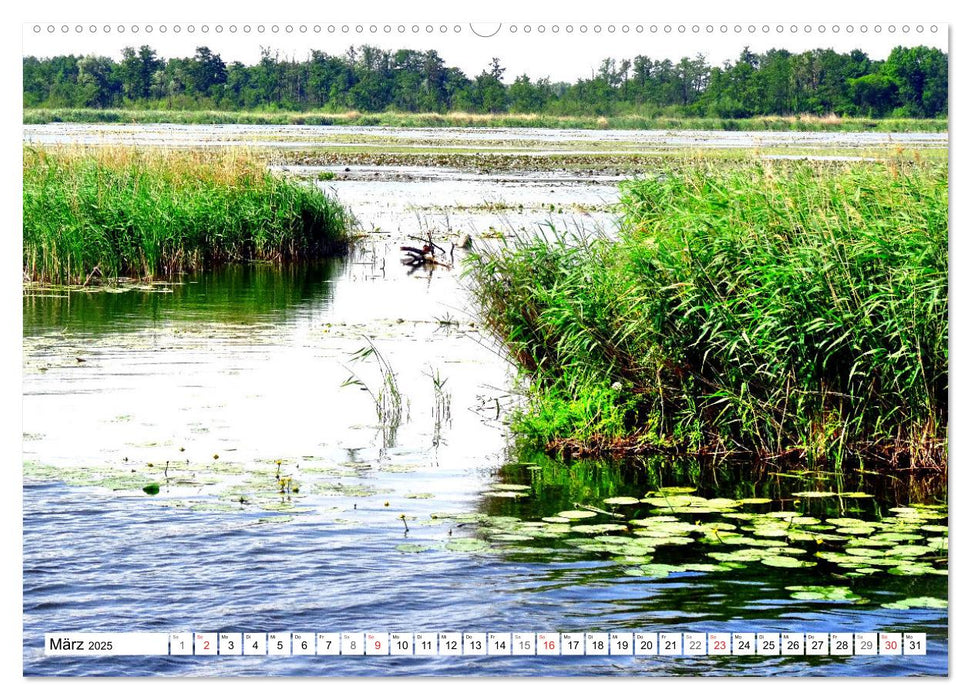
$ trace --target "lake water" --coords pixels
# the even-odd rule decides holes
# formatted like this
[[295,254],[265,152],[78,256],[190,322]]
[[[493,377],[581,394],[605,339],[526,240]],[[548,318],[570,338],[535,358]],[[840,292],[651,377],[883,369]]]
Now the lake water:
[[[347,258],[303,267],[235,266],[162,284],[111,291],[26,291],[24,298],[24,668],[27,675],[946,675],[948,610],[926,606],[947,599],[946,490],[940,482],[796,469],[796,476],[764,467],[651,460],[623,463],[563,461],[517,449],[505,424],[518,402],[514,369],[481,327],[461,274],[466,252],[451,245],[468,232],[477,246],[501,245],[499,234],[527,235],[552,228],[608,234],[615,228],[616,174],[565,171],[493,173],[461,168],[350,166],[331,170],[341,179],[316,182],[352,209],[364,234]],[[728,632],[926,632],[927,656],[781,657],[443,657],[413,658],[237,657],[53,658],[42,655],[43,634],[55,631]],[[141,143],[234,143],[240,133],[347,142],[376,130],[326,127],[126,127],[126,138]],[[414,270],[401,264],[399,248],[429,234],[449,252],[450,266]],[[559,140],[595,140],[587,134],[505,129],[501,139],[543,152]],[[25,127],[27,140],[99,140],[114,127]],[[381,130],[382,138],[452,142],[481,138],[481,132]],[[390,371],[401,400],[376,410]],[[311,179],[316,168],[286,168]],[[619,131],[628,142],[650,137]]]

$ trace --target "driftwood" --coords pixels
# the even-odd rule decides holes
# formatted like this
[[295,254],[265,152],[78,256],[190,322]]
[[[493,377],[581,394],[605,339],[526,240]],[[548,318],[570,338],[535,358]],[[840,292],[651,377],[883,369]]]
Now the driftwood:
[[412,246],[401,246],[400,250],[405,253],[402,263],[410,267],[415,268],[426,265],[439,266],[450,268],[454,253],[454,244],[453,244],[449,262],[443,262],[440,258],[436,257],[436,250],[441,252],[442,256],[446,255],[446,251],[438,245],[434,243],[430,231],[427,235],[427,242],[420,248]]

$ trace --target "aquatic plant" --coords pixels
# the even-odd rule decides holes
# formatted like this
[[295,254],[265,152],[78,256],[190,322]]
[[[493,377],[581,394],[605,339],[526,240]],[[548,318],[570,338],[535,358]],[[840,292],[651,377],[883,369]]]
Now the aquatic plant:
[[468,272],[486,320],[504,342],[529,383],[531,403],[515,424],[519,432],[554,449],[582,452],[602,450],[809,456],[840,464],[847,455],[880,457],[894,464],[945,465],[948,409],[947,174],[945,167],[901,160],[868,164],[759,164],[727,167],[699,160],[622,186],[625,219],[620,240],[545,236],[474,256]]
[[350,215],[320,190],[269,172],[264,163],[252,155],[234,150],[208,151],[143,150],[125,147],[48,149],[25,146],[23,169],[23,263],[26,280],[73,284],[125,276],[151,278],[207,268],[230,261],[267,260],[307,260],[338,252],[346,246]]
[[366,346],[358,349],[351,356],[351,362],[356,363],[373,358],[379,371],[381,379],[379,386],[374,390],[354,372],[342,383],[342,387],[355,386],[367,391],[373,401],[378,419],[387,433],[387,443],[393,444],[395,434],[403,418],[405,399],[398,386],[397,374],[388,361],[380,352],[371,338],[364,336]]

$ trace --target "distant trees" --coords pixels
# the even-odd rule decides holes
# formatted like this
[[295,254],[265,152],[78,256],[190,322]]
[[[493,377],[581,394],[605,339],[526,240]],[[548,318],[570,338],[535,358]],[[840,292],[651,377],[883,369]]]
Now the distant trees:
[[604,59],[590,77],[553,85],[548,78],[523,74],[506,83],[506,70],[496,57],[474,79],[446,63],[436,51],[386,50],[367,45],[352,48],[340,56],[314,50],[301,62],[263,47],[258,64],[227,63],[207,46],[198,47],[193,57],[161,59],[150,46],[124,48],[120,62],[105,56],[63,56],[23,59],[24,106],[31,107],[129,107],[191,109],[306,109],[425,112],[464,111],[482,113],[522,112],[587,115],[610,115],[630,112],[731,118],[806,113],[857,116],[941,117],[947,114],[948,85],[947,54],[926,46],[894,48],[885,61],[872,60],[859,49],[843,54],[826,48],[796,54],[778,48],[759,54],[744,48],[736,60],[712,67],[702,54],[674,61],[640,55],[628,60]]

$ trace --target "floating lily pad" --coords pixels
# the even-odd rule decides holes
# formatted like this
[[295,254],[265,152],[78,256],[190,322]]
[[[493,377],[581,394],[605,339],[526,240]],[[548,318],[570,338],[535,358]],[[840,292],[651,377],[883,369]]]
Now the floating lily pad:
[[708,552],[706,556],[724,562],[746,562],[761,561],[766,558],[766,554],[764,550],[760,549],[743,549],[729,552]]
[[918,576],[939,573],[946,574],[946,572],[938,572],[931,564],[922,562],[907,562],[887,570],[889,574],[900,576]]
[[860,597],[854,593],[848,587],[838,586],[803,586],[796,585],[792,586],[787,586],[786,590],[792,591],[791,597],[798,600],[823,600],[827,601],[858,600]]
[[505,532],[507,533],[496,533],[490,535],[490,539],[494,541],[510,542],[529,541],[534,539],[532,535],[520,533]]
[[596,513],[592,511],[584,510],[569,510],[558,513],[558,516],[570,520],[574,520],[595,517]]
[[845,551],[847,555],[869,558],[880,557],[884,557],[888,555],[888,551],[859,547],[847,547]]
[[829,518],[826,522],[838,527],[849,527],[870,526],[872,525],[863,520],[854,518]]
[[685,495],[673,495],[666,497],[650,497],[642,499],[642,502],[659,508],[681,508],[704,503],[705,499],[697,497]]
[[572,526],[571,531],[588,534],[611,532],[626,531],[626,526],[612,523],[605,524],[581,525]]
[[848,535],[869,535],[873,533],[875,528],[868,526],[849,526],[847,527],[841,527],[837,528],[837,532]]
[[772,556],[766,557],[761,560],[762,565],[779,568],[798,568],[816,566],[815,562],[804,561],[790,556],[780,555],[782,556]]
[[744,498],[739,501],[740,504],[751,505],[758,505],[771,503],[773,499],[757,497],[753,497],[751,498]]
[[481,551],[488,548],[488,544],[481,540],[474,538],[453,538],[446,543],[445,548],[453,551],[468,552]]
[[482,496],[498,498],[519,498],[527,495],[518,491],[487,491],[481,493]]
[[559,516],[548,516],[541,519],[548,523],[556,523],[560,524],[565,523],[569,523],[570,519],[565,517]]
[[632,505],[637,504],[641,501],[637,498],[622,496],[606,498],[603,502],[608,505]]
[[419,553],[427,551],[432,548],[424,544],[407,543],[396,545],[395,550],[405,553]]
[[916,558],[935,551],[931,547],[927,546],[903,544],[895,546],[886,552],[891,556],[905,558]]
[[652,563],[643,565],[639,568],[643,575],[649,576],[655,578],[666,578],[670,573],[683,571],[683,569],[679,566]]
[[881,607],[890,609],[903,610],[914,608],[948,609],[948,601],[933,597],[924,596],[924,597],[909,598],[891,603],[884,603]]
[[804,491],[793,493],[792,496],[800,498],[828,498],[837,496],[837,492],[827,491]]

